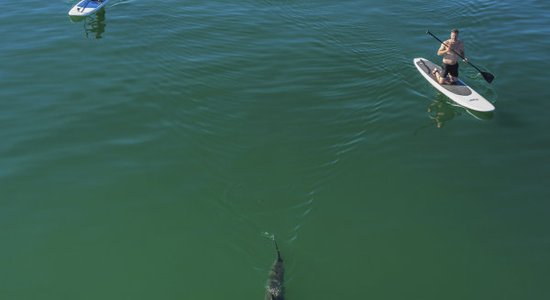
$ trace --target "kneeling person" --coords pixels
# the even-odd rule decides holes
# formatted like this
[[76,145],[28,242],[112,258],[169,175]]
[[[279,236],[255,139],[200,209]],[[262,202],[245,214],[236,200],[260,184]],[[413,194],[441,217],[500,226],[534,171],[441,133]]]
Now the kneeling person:
[[450,36],[450,39],[446,40],[440,47],[437,52],[438,56],[443,56],[443,62],[442,66],[443,74],[442,74],[436,69],[434,69],[433,73],[440,84],[453,84],[457,81],[458,77],[458,62],[459,54],[463,57],[465,56],[464,45],[463,41],[458,39],[458,29],[452,29]]

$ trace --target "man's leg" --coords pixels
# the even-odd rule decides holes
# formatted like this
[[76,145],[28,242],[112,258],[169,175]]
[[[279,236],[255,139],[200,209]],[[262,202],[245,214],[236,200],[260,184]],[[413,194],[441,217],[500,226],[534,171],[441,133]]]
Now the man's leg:
[[447,79],[441,75],[439,71],[436,71],[435,74],[436,79],[439,84],[445,84],[447,81]]

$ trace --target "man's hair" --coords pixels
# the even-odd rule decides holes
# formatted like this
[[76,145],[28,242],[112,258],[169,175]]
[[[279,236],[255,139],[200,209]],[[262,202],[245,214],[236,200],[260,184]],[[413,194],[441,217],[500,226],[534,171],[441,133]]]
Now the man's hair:
[[457,28],[453,28],[451,31],[451,33],[455,32],[453,33],[459,34],[459,30]]

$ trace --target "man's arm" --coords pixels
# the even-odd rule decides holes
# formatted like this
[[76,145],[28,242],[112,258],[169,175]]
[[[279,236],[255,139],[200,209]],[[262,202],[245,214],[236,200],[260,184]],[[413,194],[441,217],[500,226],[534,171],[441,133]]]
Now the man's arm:
[[466,57],[465,53],[464,44],[465,43],[461,42],[459,51],[457,52],[464,58],[462,59],[466,62],[469,60]]
[[438,48],[437,55],[440,56],[445,55],[447,52],[447,47],[443,44],[442,43],[439,49]]

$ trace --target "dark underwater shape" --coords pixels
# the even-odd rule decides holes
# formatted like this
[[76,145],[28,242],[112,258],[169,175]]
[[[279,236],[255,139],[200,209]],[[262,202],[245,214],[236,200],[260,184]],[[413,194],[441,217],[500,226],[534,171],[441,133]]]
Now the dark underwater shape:
[[270,272],[268,280],[266,286],[266,291],[265,300],[284,300],[284,285],[283,287],[284,279],[284,269],[283,260],[280,254],[280,252],[277,244],[274,238],[274,242],[277,253],[277,257],[274,263]]

